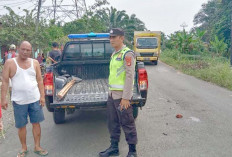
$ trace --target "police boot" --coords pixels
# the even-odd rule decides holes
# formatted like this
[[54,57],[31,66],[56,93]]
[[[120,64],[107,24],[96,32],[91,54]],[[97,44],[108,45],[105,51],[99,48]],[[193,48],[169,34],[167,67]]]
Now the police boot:
[[129,151],[127,157],[137,157],[136,149],[136,145],[134,144],[129,144]]
[[118,156],[119,154],[118,142],[113,142],[112,140],[111,145],[108,149],[107,149],[104,151],[99,153],[99,156],[102,157],[103,157]]

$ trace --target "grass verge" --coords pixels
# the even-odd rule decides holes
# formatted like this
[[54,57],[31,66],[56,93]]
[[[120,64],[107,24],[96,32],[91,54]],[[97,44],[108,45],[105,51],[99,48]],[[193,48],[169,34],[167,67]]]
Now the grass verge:
[[226,59],[221,57],[216,57],[212,58],[211,56],[207,55],[203,55],[193,56],[180,54],[178,51],[172,50],[166,50],[162,52],[161,56],[161,60],[167,64],[172,66],[186,74],[194,76],[201,79],[218,85],[222,87],[224,87],[230,90],[232,90],[232,69],[230,66],[229,60]]

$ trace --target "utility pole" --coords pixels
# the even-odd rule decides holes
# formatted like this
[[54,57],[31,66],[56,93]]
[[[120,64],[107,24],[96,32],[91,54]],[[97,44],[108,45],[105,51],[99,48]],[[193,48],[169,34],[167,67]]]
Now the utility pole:
[[40,12],[42,1],[43,0],[39,0],[38,5],[37,17],[36,22],[36,30],[35,30],[37,34],[38,30],[39,22]]
[[77,20],[79,16],[78,13],[78,9],[77,0],[75,0],[76,13],[77,18]]
[[185,31],[185,27],[189,27],[188,26],[185,22],[179,26],[183,27],[183,31]]
[[54,23],[56,20],[56,9],[57,5],[56,4],[56,0],[54,0]]
[[86,3],[85,0],[71,0],[73,1],[69,0],[69,2],[68,4],[66,0],[66,4],[64,4],[64,0],[51,0],[52,4],[53,5],[47,5],[40,7],[42,8],[44,12],[46,12],[48,20],[49,19],[53,19],[54,22],[58,21],[63,22],[67,22],[66,18],[67,19],[68,18],[73,21],[73,20],[78,19],[80,19],[87,11]]

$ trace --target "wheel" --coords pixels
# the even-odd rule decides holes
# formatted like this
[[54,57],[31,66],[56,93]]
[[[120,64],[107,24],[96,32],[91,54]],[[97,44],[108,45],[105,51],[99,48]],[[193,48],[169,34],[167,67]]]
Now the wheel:
[[144,101],[143,107],[146,103],[147,97],[147,91],[145,90],[146,91],[141,91],[141,97],[144,98],[145,98],[145,103]]
[[133,107],[133,116],[135,120],[138,116],[138,107]]
[[145,91],[141,91],[141,97],[146,99],[147,97],[147,90],[143,90]]
[[53,113],[53,119],[56,124],[61,124],[65,122],[65,110],[63,109],[55,109]]
[[54,108],[52,108],[50,107],[50,103],[54,102],[53,101],[53,97],[51,96],[45,96],[45,101],[47,110],[50,112],[54,112]]
[[158,60],[156,60],[151,62],[155,65],[159,64],[158,63]]

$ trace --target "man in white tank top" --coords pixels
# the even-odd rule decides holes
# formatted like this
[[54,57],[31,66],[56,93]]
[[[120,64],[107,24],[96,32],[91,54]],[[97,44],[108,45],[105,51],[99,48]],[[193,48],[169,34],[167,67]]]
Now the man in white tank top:
[[7,109],[8,105],[7,98],[6,100],[7,91],[9,83],[9,79],[11,79],[12,87],[11,100],[13,103],[15,121],[15,125],[18,129],[18,133],[19,137],[22,147],[21,151],[18,153],[17,157],[22,157],[26,156],[28,152],[26,142],[26,125],[28,122],[28,115],[33,127],[32,132],[33,130],[34,142],[35,143],[34,152],[37,154],[44,156],[48,154],[48,152],[40,147],[40,143],[41,133],[40,122],[44,121],[44,116],[42,108],[45,104],[45,98],[44,93],[43,80],[41,75],[40,66],[37,60],[30,58],[32,50],[31,44],[27,41],[24,41],[20,44],[18,52],[19,52],[17,57],[12,59],[8,59],[4,65],[2,76],[1,99],[1,104],[3,109]]

